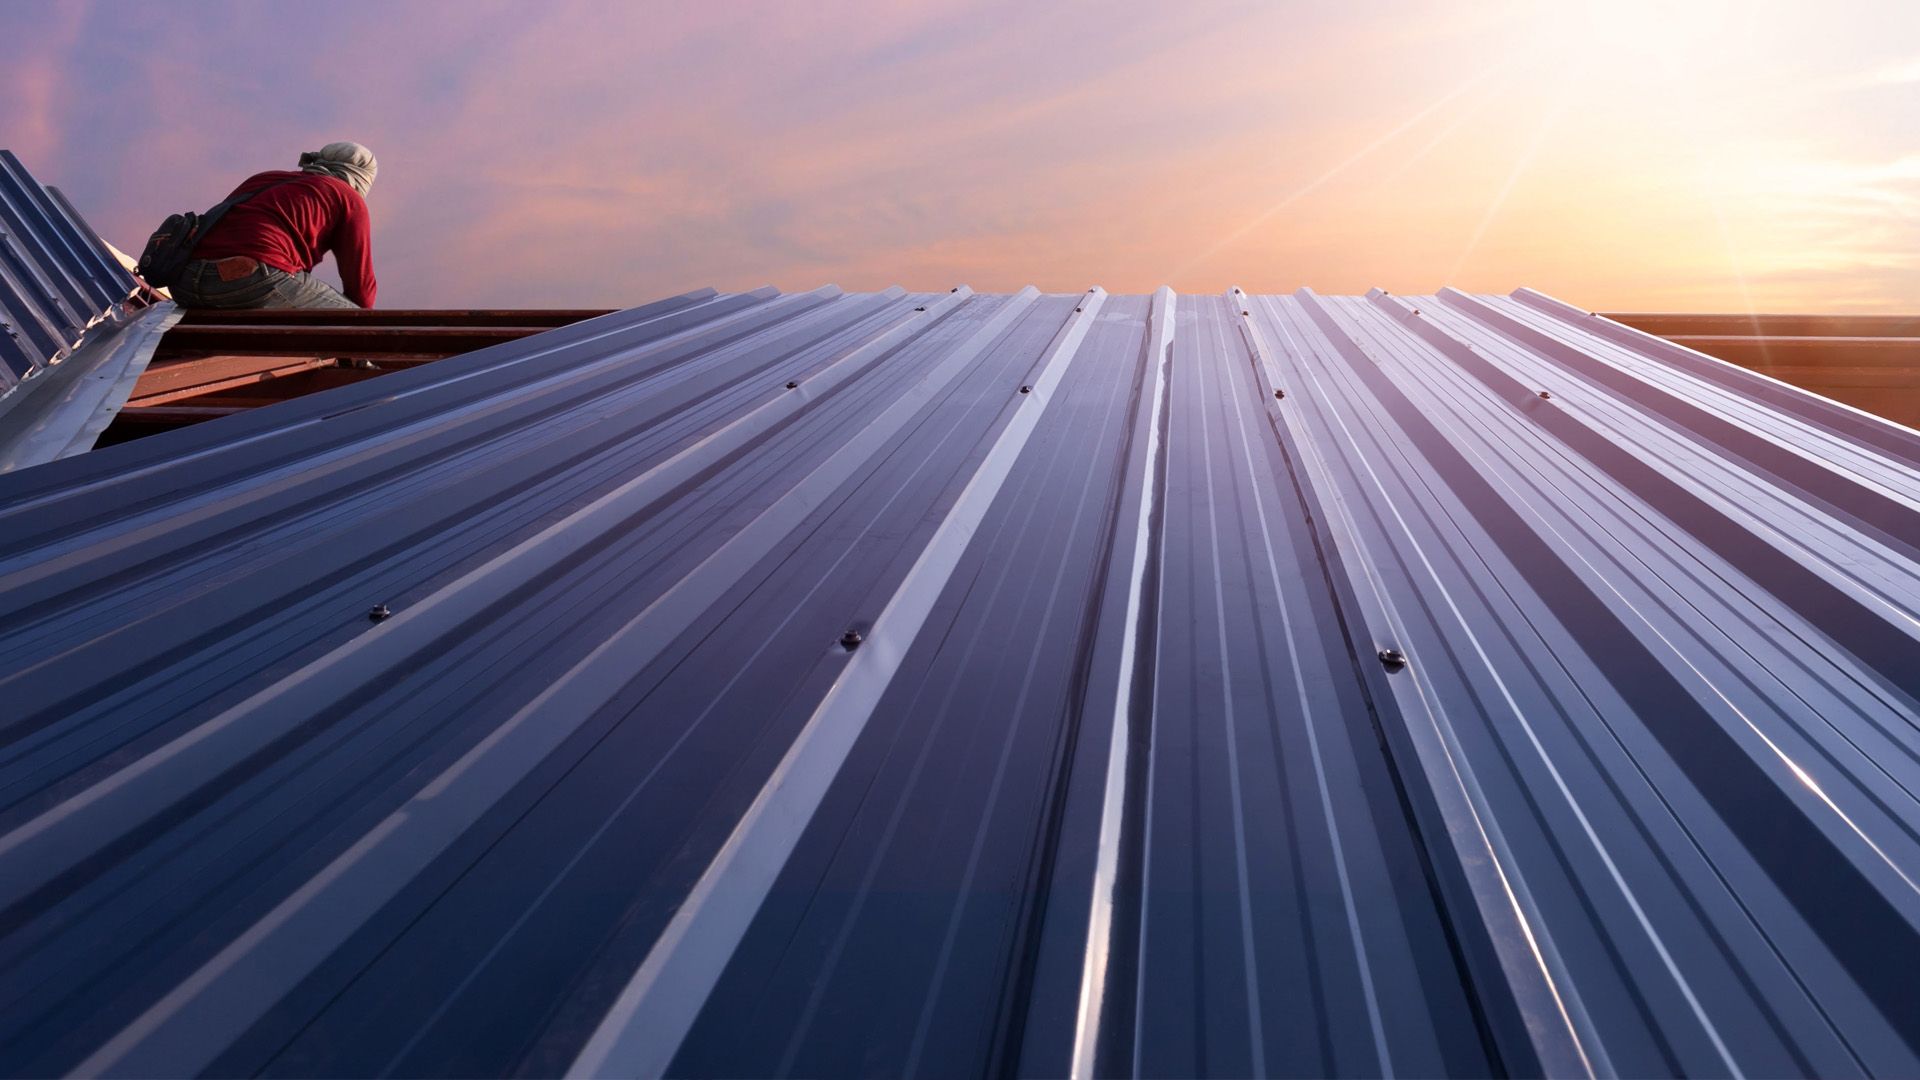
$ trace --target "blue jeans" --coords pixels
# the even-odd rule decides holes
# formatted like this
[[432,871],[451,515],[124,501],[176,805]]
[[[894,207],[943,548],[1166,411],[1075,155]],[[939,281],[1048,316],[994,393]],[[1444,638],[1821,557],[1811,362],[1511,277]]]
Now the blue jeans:
[[314,279],[307,273],[289,273],[249,259],[232,258],[219,260],[195,260],[187,264],[179,281],[170,290],[173,299],[185,308],[261,309],[266,308],[358,308],[354,304],[325,282]]

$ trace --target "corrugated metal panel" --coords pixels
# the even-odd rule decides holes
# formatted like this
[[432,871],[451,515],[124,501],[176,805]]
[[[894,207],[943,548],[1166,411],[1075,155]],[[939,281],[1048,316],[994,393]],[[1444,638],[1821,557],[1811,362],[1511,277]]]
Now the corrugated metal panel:
[[1836,1074],[1920,1072],[1920,812],[1919,434],[1536,296],[1369,297],[843,293],[689,295],[343,389],[0,478],[0,911],[0,1059],[14,1073],[673,1074]]
[[163,332],[177,317],[170,303],[137,310],[126,303],[135,292],[136,282],[58,190],[40,185],[10,151],[0,150],[0,473],[87,450],[128,395]]
[[37,182],[10,151],[0,150],[0,394],[6,393],[27,376],[66,357],[85,330],[134,293],[135,282],[61,193]]
[[91,450],[134,391],[163,336],[182,316],[173,303],[164,301],[153,306],[117,312],[88,330],[73,353],[54,366],[38,373],[12,393],[0,397],[0,474]]

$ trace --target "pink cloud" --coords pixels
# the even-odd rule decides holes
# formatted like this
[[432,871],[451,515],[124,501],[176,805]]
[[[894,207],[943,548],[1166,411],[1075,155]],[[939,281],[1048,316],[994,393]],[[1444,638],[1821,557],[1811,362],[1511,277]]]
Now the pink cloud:
[[61,97],[72,72],[72,56],[91,6],[87,3],[78,2],[54,9],[31,40],[16,40],[11,47],[0,47],[0,97],[10,115],[6,127],[10,148],[25,161],[45,167],[52,166],[64,147],[60,111]]
[[[339,137],[368,142],[383,160],[372,202],[383,297],[388,304],[620,303],[700,285],[876,285],[1148,289],[1164,281],[1181,288],[1433,289],[1456,263],[1464,285],[1501,290],[1527,283],[1590,305],[1640,303],[1660,290],[1724,307],[1739,288],[1677,149],[1733,147],[1756,134],[1741,94],[1778,93],[1763,76],[1797,34],[1791,19],[1750,29],[1751,71],[1718,54],[1697,137],[1625,97],[1589,101],[1547,137],[1526,169],[1513,168],[1559,75],[1550,56],[1521,50],[1534,7],[1512,0],[1462,11],[1425,0],[1394,0],[1365,12],[1266,5],[1058,4],[774,5],[741,13],[696,5],[378,5],[347,0],[323,11],[250,4],[210,7],[192,31],[160,18],[70,19],[88,56],[53,50],[5,75],[19,86],[6,129],[17,145],[65,143],[50,179],[90,190],[86,209],[113,241],[129,247],[166,211],[210,203],[247,172],[288,165],[298,150]],[[1899,305],[1900,272],[1862,260],[1851,274],[1793,275],[1787,242],[1737,221],[1745,242],[1785,270],[1771,296]],[[1903,128],[1862,111],[1839,123],[1828,113],[1775,108],[1767,121],[1883,149]],[[1428,116],[1420,111],[1475,77],[1482,83]],[[1900,242],[1859,235],[1862,252]],[[1794,53],[1795,70],[1829,67]],[[1903,0],[1862,0],[1896,13]]]

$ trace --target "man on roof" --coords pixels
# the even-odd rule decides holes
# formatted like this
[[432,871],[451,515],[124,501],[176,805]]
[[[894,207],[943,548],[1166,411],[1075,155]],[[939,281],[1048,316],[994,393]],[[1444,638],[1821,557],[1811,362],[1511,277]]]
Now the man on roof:
[[[197,244],[171,294],[176,302],[187,308],[372,308],[377,288],[371,259],[370,218],[365,198],[378,170],[373,152],[355,142],[333,142],[319,150],[300,154],[298,171],[267,171],[248,178],[228,198],[245,197],[229,207]],[[329,251],[335,256],[345,295],[310,274]]]

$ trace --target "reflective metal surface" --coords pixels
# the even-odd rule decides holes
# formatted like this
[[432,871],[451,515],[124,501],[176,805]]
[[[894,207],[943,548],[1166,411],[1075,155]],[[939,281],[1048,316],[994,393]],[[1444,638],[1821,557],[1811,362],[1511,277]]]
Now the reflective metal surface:
[[87,450],[127,396],[165,328],[176,318],[169,303],[137,311],[126,306],[136,283],[60,192],[37,182],[11,152],[0,150],[0,473]]
[[1022,1074],[1059,1075],[1911,1074],[1920,1070],[1920,807],[1920,435],[1530,293],[1491,297],[845,293],[690,294],[365,382],[0,477],[0,1064],[14,1074]]
[[31,374],[65,357],[85,330],[133,293],[135,282],[60,193],[39,183],[10,151],[0,150],[0,393],[5,393]]

